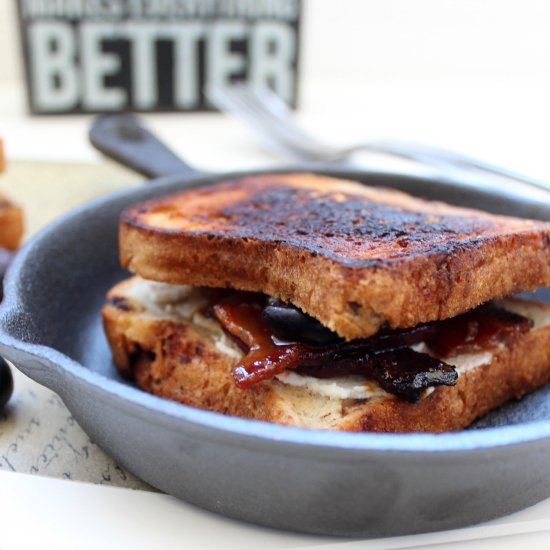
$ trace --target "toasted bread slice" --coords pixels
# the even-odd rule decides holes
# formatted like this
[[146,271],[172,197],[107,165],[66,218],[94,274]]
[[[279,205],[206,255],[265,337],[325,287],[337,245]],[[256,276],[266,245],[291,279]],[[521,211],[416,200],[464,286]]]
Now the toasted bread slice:
[[491,299],[503,297],[516,292],[550,285],[550,224],[499,216],[415,198],[394,190],[367,187],[354,182],[306,174],[251,177],[178,193],[129,208],[121,215],[120,246],[122,264],[145,278],[170,283],[232,288],[261,292],[292,303],[347,339],[369,337],[386,323],[394,328],[415,326],[419,323],[453,317]]
[[150,303],[140,289],[140,279],[132,278],[121,283],[111,290],[103,310],[104,325],[117,367],[124,373],[134,378],[138,386],[151,393],[192,406],[221,413],[305,428],[358,431],[401,432],[442,432],[465,428],[477,418],[513,398],[518,398],[544,384],[550,377],[550,306],[519,301],[507,303],[507,307],[534,320],[534,328],[513,341],[510,345],[491,350],[480,361],[478,356],[461,356],[458,383],[454,387],[440,386],[414,405],[384,392],[375,392],[370,399],[349,398],[345,395],[325,395],[314,387],[293,386],[276,379],[256,384],[245,390],[238,389],[233,382],[232,370],[241,355],[240,350],[229,341],[217,323],[193,313],[193,308],[172,306],[168,295],[164,304]]

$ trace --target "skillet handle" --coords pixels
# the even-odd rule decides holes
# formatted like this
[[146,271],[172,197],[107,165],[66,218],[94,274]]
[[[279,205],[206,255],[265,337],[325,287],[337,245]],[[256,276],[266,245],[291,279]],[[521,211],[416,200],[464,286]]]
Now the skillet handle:
[[138,118],[131,114],[111,114],[99,116],[95,119],[89,133],[91,144],[107,156],[144,175],[153,178],[176,174],[181,175],[195,176],[201,173],[188,165],[148,130],[142,126]]

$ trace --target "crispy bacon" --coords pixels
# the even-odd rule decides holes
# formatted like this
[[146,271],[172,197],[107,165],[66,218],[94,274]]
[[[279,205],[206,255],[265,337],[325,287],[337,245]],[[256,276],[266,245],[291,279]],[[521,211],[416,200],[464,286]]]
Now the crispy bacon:
[[517,314],[489,305],[484,305],[471,311],[453,318],[436,323],[437,331],[426,341],[430,348],[438,357],[450,357],[494,348],[501,344],[529,331],[534,325],[533,321]]
[[213,312],[226,331],[234,337],[242,349],[244,343],[246,355],[234,370],[234,379],[237,386],[243,389],[248,388],[252,384],[271,378],[289,368],[296,368],[304,354],[306,347],[301,344],[277,345],[272,338],[272,331],[262,320],[262,307],[258,304],[244,303],[238,305],[218,304],[213,307]]
[[344,375],[352,373],[363,374],[378,382],[381,387],[408,401],[416,402],[426,387],[444,384],[449,385],[456,383],[457,373],[452,367],[425,354],[418,353],[406,347],[424,337],[430,331],[417,329],[405,334],[402,330],[391,338],[385,333],[377,338],[317,347],[301,343],[278,344],[272,336],[272,332],[262,318],[262,306],[254,303],[218,304],[213,307],[213,312],[226,331],[234,337],[246,354],[234,370],[234,379],[237,386],[245,390],[253,384],[270,379],[288,369],[300,368],[302,373],[322,377],[336,373]]
[[[437,357],[446,357],[492,348],[530,329],[534,323],[524,317],[490,306],[482,306],[473,311],[449,320],[425,324],[409,329],[384,329],[371,338],[347,342],[341,339],[328,339],[317,345],[307,336],[301,342],[300,326],[304,326],[307,334],[312,334],[313,324],[319,322],[298,311],[291,318],[295,324],[295,342],[280,342],[281,328],[269,325],[278,321],[273,315],[265,315],[266,302],[263,296],[239,293],[228,297],[212,307],[215,316],[243,350],[245,356],[234,369],[234,379],[237,386],[245,390],[252,385],[272,378],[288,369],[296,369],[299,374],[321,378],[329,378],[358,374],[377,382],[383,389],[407,401],[417,402],[426,388],[441,385],[455,385],[458,376],[454,367],[428,354],[415,351],[409,347],[423,341]],[[289,311],[283,311],[285,319]],[[323,335],[322,330],[313,333]],[[288,310],[293,306],[284,305]]]

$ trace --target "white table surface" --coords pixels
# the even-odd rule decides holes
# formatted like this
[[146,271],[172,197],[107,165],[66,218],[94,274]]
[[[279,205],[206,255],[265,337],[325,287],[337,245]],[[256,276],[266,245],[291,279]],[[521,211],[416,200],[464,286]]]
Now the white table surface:
[[[0,549],[33,548],[117,548],[184,547],[221,548],[253,548],[400,548],[404,547],[457,548],[517,548],[520,543],[533,548],[547,548],[550,540],[550,501],[482,527],[422,537],[373,541],[339,541],[274,532],[230,521],[198,510],[164,495],[143,491],[104,487],[1,471],[0,479]],[[357,138],[382,138],[411,139],[464,151],[550,180],[550,157],[547,153],[550,113],[547,108],[550,83],[530,76],[521,82],[487,78],[460,82],[449,79],[411,79],[406,82],[387,79],[368,82],[361,78],[336,81],[319,76],[305,79],[299,118],[312,130],[340,142]],[[153,130],[197,168],[222,171],[274,165],[282,161],[260,150],[243,125],[216,114],[152,115],[145,118]],[[34,119],[26,116],[21,83],[0,85],[0,135],[5,138],[8,158],[99,163],[99,157],[87,143],[86,134],[90,117],[53,117]],[[541,200],[550,200],[548,194],[531,192]],[[511,109],[520,102],[521,109]],[[523,188],[521,194],[531,193]]]
[[489,550],[517,549],[521,543],[530,549],[547,549],[550,539],[550,499],[514,515],[476,526],[459,530],[419,535],[367,540],[342,539],[299,535],[252,526],[215,515],[163,494],[87,484],[26,475],[0,472],[0,507],[2,511],[0,537],[0,549],[5,550],[23,550],[39,548],[53,548],[60,550],[124,549],[143,550],[155,548],[169,550],[181,548],[215,550],[297,549],[310,550],[384,550],[408,548],[417,548],[469,550],[482,547]]

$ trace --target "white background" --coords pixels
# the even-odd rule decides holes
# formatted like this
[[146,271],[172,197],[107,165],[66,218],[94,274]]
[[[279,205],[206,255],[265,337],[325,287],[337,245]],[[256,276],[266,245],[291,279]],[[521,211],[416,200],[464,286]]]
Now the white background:
[[[548,78],[550,70],[550,35],[548,28],[550,17],[550,5],[544,0],[304,0],[304,73],[306,77],[329,73],[334,77],[345,78],[360,75],[366,80],[379,78],[402,79],[456,78],[462,80],[472,78]],[[18,45],[15,26],[16,16],[16,0],[3,0],[0,4],[0,49],[3,53],[0,68],[0,81],[18,78],[20,61],[11,53]]]
[[[550,3],[544,0],[338,0],[305,0],[302,48],[300,110],[298,115],[305,124],[319,135],[340,142],[371,138],[406,139],[448,147],[477,155],[550,180],[550,157],[548,151],[550,120]],[[50,147],[52,121],[25,118],[26,110],[16,29],[15,0],[1,0],[0,8],[0,134],[4,134],[9,152],[16,157],[56,157],[60,154]],[[240,127],[217,116],[163,115],[151,119],[153,127],[180,152],[200,167],[226,169],[274,162],[252,145],[249,134]],[[74,119],[55,119],[56,138],[65,142],[64,157],[87,160],[95,158],[84,137],[89,119],[78,117]]]

